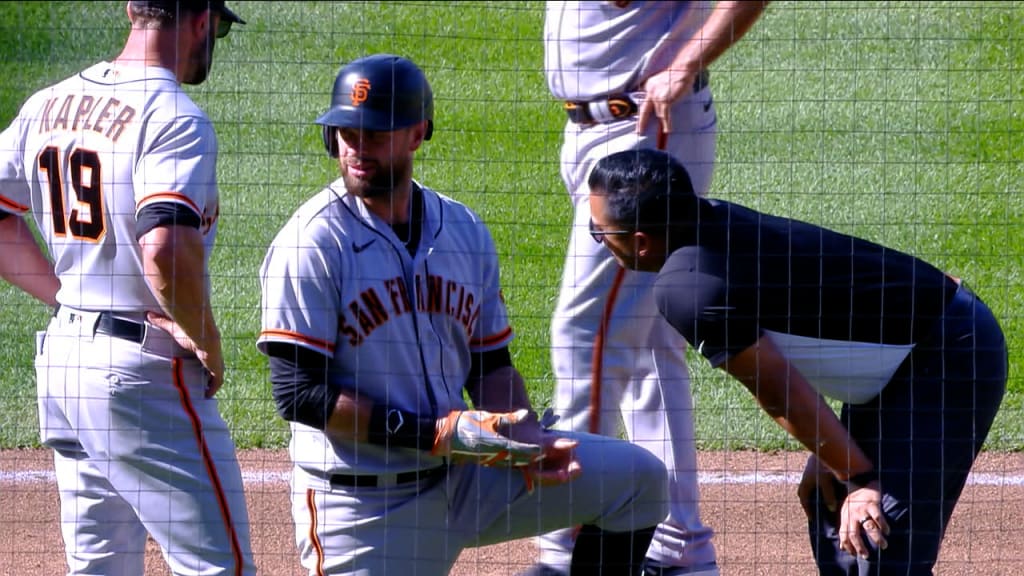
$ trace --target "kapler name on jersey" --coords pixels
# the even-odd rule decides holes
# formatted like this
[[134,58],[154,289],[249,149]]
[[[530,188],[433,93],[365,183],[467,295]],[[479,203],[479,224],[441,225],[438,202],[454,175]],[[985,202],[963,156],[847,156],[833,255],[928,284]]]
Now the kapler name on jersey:
[[[338,320],[340,333],[346,335],[351,346],[359,346],[372,332],[385,323],[412,311],[412,302],[405,282],[400,275],[384,281],[381,287],[369,287],[345,305]],[[416,311],[421,313],[449,315],[462,325],[468,337],[480,312],[479,299],[475,292],[460,282],[437,275],[417,275],[415,277]]]
[[92,131],[102,135],[115,143],[137,113],[133,107],[124,104],[115,98],[104,96],[96,97],[85,94],[68,94],[47,100],[43,107],[39,120],[38,130],[40,134],[55,131]]

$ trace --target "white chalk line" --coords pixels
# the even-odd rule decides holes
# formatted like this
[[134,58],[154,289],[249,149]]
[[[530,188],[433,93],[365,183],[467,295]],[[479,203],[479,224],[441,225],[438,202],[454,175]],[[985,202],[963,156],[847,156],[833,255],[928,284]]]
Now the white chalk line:
[[[799,484],[801,473],[786,473],[753,471],[751,472],[698,472],[698,484],[707,485]],[[1024,474],[971,473],[968,478],[968,485],[983,486],[1010,486],[1017,487],[1024,486]],[[0,482],[29,484],[34,483],[55,483],[55,476],[52,471],[40,470],[26,470],[24,471],[0,471]],[[287,482],[290,473],[277,471],[243,471],[243,482],[256,485]]]

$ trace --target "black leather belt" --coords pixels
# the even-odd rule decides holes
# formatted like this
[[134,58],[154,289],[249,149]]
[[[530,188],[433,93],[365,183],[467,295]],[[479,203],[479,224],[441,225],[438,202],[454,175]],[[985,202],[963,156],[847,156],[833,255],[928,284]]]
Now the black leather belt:
[[144,339],[146,328],[144,324],[111,316],[107,311],[100,314],[95,329],[95,333],[122,339],[141,344]]
[[358,475],[334,474],[330,476],[329,481],[332,486],[372,488],[382,486],[396,485],[440,478],[446,474],[448,469],[448,465],[443,465],[430,469],[418,470],[394,474],[376,475]]
[[[638,104],[627,94],[619,94],[589,102],[567,101],[563,105],[571,122],[578,124],[587,125],[610,122],[631,116],[638,112]],[[697,93],[709,85],[709,71],[702,70],[694,80],[693,91]]]

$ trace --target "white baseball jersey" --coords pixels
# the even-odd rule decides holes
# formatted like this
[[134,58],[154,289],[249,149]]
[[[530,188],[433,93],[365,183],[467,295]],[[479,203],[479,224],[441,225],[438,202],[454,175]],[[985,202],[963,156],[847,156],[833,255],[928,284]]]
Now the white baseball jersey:
[[62,529],[69,574],[141,575],[147,532],[161,547],[172,573],[255,574],[241,472],[228,426],[219,413],[217,399],[204,397],[209,375],[196,356],[177,346],[167,333],[148,325],[137,336],[101,329],[102,319],[120,315],[122,323],[143,323],[145,311],[161,310],[145,278],[138,235],[154,226],[177,222],[201,227],[207,261],[215,237],[218,206],[216,179],[217,143],[210,121],[181,89],[172,71],[156,67],[120,67],[105,61],[32,95],[0,138],[0,209],[18,214],[31,212],[47,245],[61,284],[57,299],[61,304],[44,333],[38,334],[36,359],[40,439],[53,450],[63,520]]
[[614,1],[548,1],[543,35],[545,44],[545,72],[551,93],[561,100],[588,101],[606,95],[636,91],[648,75],[665,69],[683,46],[704,23],[713,3],[709,1],[633,1],[621,7]]
[[[305,347],[332,358],[330,372],[338,384],[380,403],[424,416],[439,417],[454,409],[467,408],[462,393],[471,367],[471,354],[507,346],[513,336],[500,290],[498,257],[490,233],[478,216],[463,204],[423,187],[423,224],[419,246],[413,258],[388,224],[369,212],[359,198],[347,193],[340,178],[301,207],[275,237],[261,268],[263,317],[258,346],[262,351],[269,342],[285,342]],[[442,460],[413,449],[389,449],[371,444],[333,443],[318,429],[292,422],[291,456],[296,465],[314,472],[373,474],[423,469],[441,464]]]
[[32,96],[0,138],[0,209],[20,214],[31,210],[49,249],[61,287],[56,299],[63,305],[85,310],[137,312],[161,309],[144,278],[139,245],[136,239],[136,215],[142,208],[159,202],[184,206],[201,218],[208,258],[215,237],[218,208],[216,177],[217,141],[209,119],[181,89],[171,71],[156,67],[118,67],[105,61]]

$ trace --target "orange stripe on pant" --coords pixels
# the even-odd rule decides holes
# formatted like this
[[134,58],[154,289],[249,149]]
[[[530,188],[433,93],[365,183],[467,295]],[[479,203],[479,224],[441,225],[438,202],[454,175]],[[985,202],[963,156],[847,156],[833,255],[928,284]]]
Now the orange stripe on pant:
[[[602,407],[602,400],[603,352],[611,314],[626,272],[624,268],[619,267],[609,292],[595,339],[592,358],[592,372],[589,431],[595,434],[600,433],[600,424]],[[582,527],[581,525],[575,525],[572,530],[572,538],[574,542]]]
[[591,407],[589,431],[596,434],[600,432],[600,422],[602,407],[603,354],[607,332],[615,302],[625,276],[626,269],[619,267],[608,294],[597,333],[595,337],[592,360]]
[[178,358],[173,358],[172,363],[173,383],[179,394],[182,406],[188,416],[192,426],[204,466],[210,478],[223,520],[231,542],[232,554],[235,561],[234,575],[242,576],[244,568],[243,556],[226,498],[216,468],[202,432],[202,425],[192,403],[189,392],[182,375],[182,361]]
[[309,540],[315,551],[317,559],[316,566],[316,576],[324,576],[324,569],[325,557],[322,545],[317,534],[318,520],[315,499],[316,492],[312,489],[307,489],[306,497],[307,507],[310,517]]
[[[601,400],[601,387],[603,372],[603,354],[608,326],[619,290],[624,280],[626,270],[620,267],[617,272],[604,307],[598,331],[595,338],[592,360],[591,409],[589,428],[590,433],[599,433],[600,427],[600,414],[603,408]],[[657,149],[664,150],[667,144],[667,135],[659,119],[659,126],[657,138]]]

